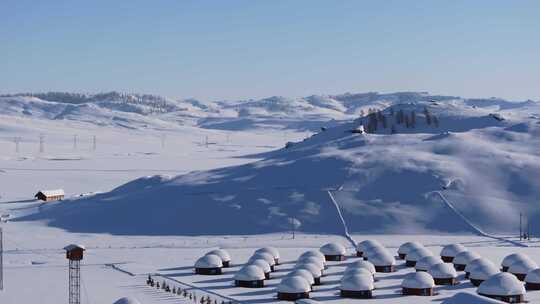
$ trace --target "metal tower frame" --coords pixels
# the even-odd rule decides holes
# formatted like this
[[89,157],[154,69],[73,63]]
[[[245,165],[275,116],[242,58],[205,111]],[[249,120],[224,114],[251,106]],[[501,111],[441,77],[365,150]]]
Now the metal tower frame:
[[4,290],[3,289],[3,231],[1,226],[0,228],[0,291]]
[[69,304],[81,304],[80,298],[81,300],[80,293],[80,260],[69,260]]

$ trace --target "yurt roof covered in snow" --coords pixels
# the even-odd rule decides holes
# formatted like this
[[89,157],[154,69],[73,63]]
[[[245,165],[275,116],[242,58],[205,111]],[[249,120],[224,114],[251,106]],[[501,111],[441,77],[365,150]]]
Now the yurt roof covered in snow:
[[311,273],[313,278],[318,278],[322,276],[322,272],[318,265],[317,265],[313,263],[305,263],[301,264],[297,264],[295,267],[295,269],[304,269],[310,272]]
[[113,304],[140,304],[140,303],[137,299],[130,297],[123,297],[114,302]]
[[221,259],[218,255],[209,254],[200,258],[196,261],[195,266],[197,268],[219,268],[223,267],[223,264]]
[[456,264],[462,265],[466,265],[472,261],[478,258],[480,258],[480,255],[472,251],[462,251],[455,256],[453,263]]
[[405,288],[418,289],[432,288],[435,284],[432,276],[426,272],[413,272],[415,273],[411,273],[407,274],[402,282],[401,286]]
[[286,275],[288,276],[300,276],[304,278],[310,285],[313,285],[315,282],[314,277],[310,271],[306,269],[298,268],[293,270]]
[[307,257],[302,257],[298,259],[297,264],[307,263],[311,263],[315,264],[319,266],[321,270],[325,268],[326,262],[327,261],[316,256],[305,256]]
[[305,293],[310,291],[311,289],[310,283],[300,276],[285,276],[281,281],[277,287],[277,291],[281,293]]
[[278,250],[276,248],[272,247],[262,247],[264,248],[257,249],[255,252],[255,253],[262,252],[268,253],[272,255],[275,259],[279,259],[280,258],[280,254]]
[[504,258],[501,264],[504,267],[509,267],[514,263],[517,261],[524,260],[530,260],[530,259],[527,255],[520,253],[514,253],[509,255]]
[[369,261],[375,266],[388,266],[395,265],[396,263],[394,256],[387,251],[383,251],[378,254],[374,255],[373,255],[369,257]]
[[458,276],[456,271],[452,265],[448,263],[440,263],[431,266],[428,271],[430,275],[434,278],[439,279],[446,279],[455,278]]
[[443,263],[440,257],[434,256],[424,256],[418,260],[415,266],[415,269],[418,270],[424,271],[428,271],[431,266],[436,264]]
[[409,261],[413,261],[417,262],[418,261],[422,258],[426,256],[432,256],[433,254],[430,250],[424,247],[421,247],[409,252],[406,257],[406,260]]
[[248,260],[251,261],[258,259],[262,259],[266,261],[270,266],[274,266],[275,264],[275,259],[271,254],[264,252],[257,252]]
[[323,253],[325,255],[345,255],[346,253],[346,249],[342,244],[336,243],[330,243],[323,245],[320,249],[321,253]]
[[376,271],[374,265],[369,261],[362,260],[358,260],[348,265],[347,269],[362,268],[364,268],[370,271],[370,272],[374,274]]
[[374,273],[369,270],[370,269],[362,268],[346,268],[343,274],[343,278],[353,275],[370,275],[372,278]]
[[368,291],[374,289],[374,283],[372,275],[363,275],[359,274],[357,275],[353,275],[344,277],[341,281],[340,290],[353,291]]
[[468,293],[464,292],[460,292],[445,300],[440,304],[467,304],[471,303],[478,304],[498,304],[505,303],[500,301],[473,294]]
[[264,273],[268,273],[271,272],[271,268],[267,261],[263,259],[255,259],[248,262],[249,264],[257,266],[262,269]]
[[389,255],[389,251],[384,247],[380,246],[369,247],[364,253],[363,256],[368,258],[368,259],[374,256],[378,255],[382,253],[388,253]]
[[403,254],[407,255],[410,251],[423,247],[424,247],[421,243],[414,241],[412,242],[407,242],[402,244],[398,249],[398,254]]
[[222,262],[227,262],[231,261],[231,258],[229,254],[226,250],[220,249],[214,249],[216,250],[209,251],[206,255],[211,254],[219,256],[221,258]]
[[296,301],[295,300],[295,304],[316,304],[321,303],[317,301],[312,299],[301,299]]
[[471,269],[470,274],[470,279],[473,280],[481,280],[483,281],[500,272],[500,271],[495,265],[491,264],[480,264],[482,265],[477,265],[473,268]]
[[382,247],[382,244],[375,240],[365,240],[357,244],[357,251],[364,252],[368,249],[372,247]]
[[467,272],[472,272],[473,269],[479,266],[488,265],[494,265],[491,261],[486,258],[481,257],[471,261],[466,265],[465,270]]
[[441,251],[440,256],[453,257],[454,257],[459,253],[467,250],[463,245],[459,244],[449,244],[445,246],[444,246]]
[[309,257],[311,256],[320,258],[324,260],[325,260],[325,258],[323,254],[319,251],[315,250],[311,250],[304,252],[299,258]]
[[239,281],[255,281],[264,280],[265,278],[265,274],[263,270],[259,267],[255,265],[246,265],[236,272],[234,276],[234,280]]
[[508,270],[510,273],[517,274],[526,274],[530,271],[535,269],[539,267],[538,266],[537,263],[529,259],[523,259],[517,261],[512,264],[511,265]]
[[502,272],[494,275],[489,278],[480,284],[478,289],[478,293],[488,295],[507,296],[511,296],[525,294],[525,289],[523,284],[513,275],[509,273]]
[[528,272],[525,278],[525,282],[530,283],[536,284],[540,284],[540,268],[537,268]]

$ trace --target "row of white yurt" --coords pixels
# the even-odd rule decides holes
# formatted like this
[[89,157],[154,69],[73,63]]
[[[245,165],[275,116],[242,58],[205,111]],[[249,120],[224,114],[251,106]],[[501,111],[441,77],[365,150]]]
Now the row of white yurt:
[[236,287],[259,288],[264,287],[264,282],[266,279],[270,279],[270,273],[274,271],[274,267],[279,260],[279,252],[277,249],[270,247],[266,247],[256,250],[254,253],[249,259],[247,263],[238,271],[234,274],[234,282]]

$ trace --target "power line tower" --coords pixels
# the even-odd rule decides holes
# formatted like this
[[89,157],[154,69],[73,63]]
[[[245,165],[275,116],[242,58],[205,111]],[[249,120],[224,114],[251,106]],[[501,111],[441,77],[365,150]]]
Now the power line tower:
[[83,253],[85,249],[82,245],[71,244],[63,248],[66,250],[66,257],[69,261],[69,304],[81,304],[80,285],[81,280],[80,275],[80,262],[83,258]]
[[40,134],[39,137],[39,151],[40,153],[44,153],[45,147],[45,138],[44,134]]

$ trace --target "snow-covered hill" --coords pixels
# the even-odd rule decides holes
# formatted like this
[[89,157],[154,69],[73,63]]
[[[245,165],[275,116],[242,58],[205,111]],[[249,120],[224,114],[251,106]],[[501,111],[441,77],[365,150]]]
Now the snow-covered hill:
[[[281,231],[296,228],[307,232],[342,233],[346,230],[363,233],[475,232],[500,233],[515,233],[520,212],[528,216],[532,224],[540,218],[540,104],[533,102],[514,103],[501,100],[469,100],[450,97],[438,97],[420,93],[404,93],[381,95],[375,93],[321,98],[313,96],[290,104],[281,98],[249,102],[248,109],[264,109],[264,113],[249,112],[248,118],[252,119],[280,112],[292,121],[294,115],[324,106],[327,112],[356,118],[347,122],[339,122],[301,142],[289,144],[287,148],[256,156],[264,159],[249,164],[187,174],[174,177],[153,176],[135,180],[106,193],[92,197],[52,204],[21,220],[47,220],[49,225],[77,232],[104,232],[116,234],[181,235],[202,234],[245,234]],[[368,134],[357,133],[361,125],[372,133]],[[327,191],[331,191],[339,206],[334,205]],[[532,233],[540,233],[540,227],[531,226]],[[368,112],[368,108],[379,108],[384,110]],[[220,109],[231,109],[218,103]],[[367,108],[361,108],[364,100]]]

